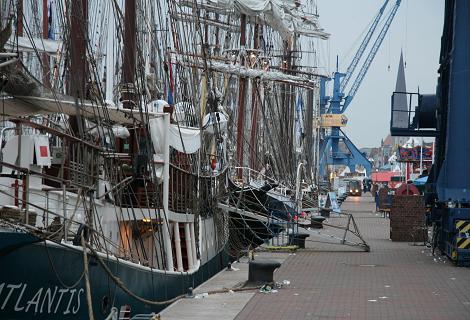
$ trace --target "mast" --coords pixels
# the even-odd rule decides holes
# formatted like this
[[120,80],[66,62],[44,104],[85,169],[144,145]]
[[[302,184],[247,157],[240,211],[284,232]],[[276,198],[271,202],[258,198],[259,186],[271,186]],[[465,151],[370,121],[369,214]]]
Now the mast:
[[109,10],[106,19],[108,20],[107,29],[106,59],[106,64],[105,66],[106,70],[105,77],[106,81],[105,86],[105,100],[112,101],[115,99],[114,92],[114,85],[115,65],[116,55],[114,45],[117,35],[115,23],[112,23],[116,13],[116,9],[112,10]]
[[[48,39],[49,35],[49,22],[47,0],[43,0],[42,3],[42,24],[43,28],[42,33],[43,39]],[[51,86],[50,81],[49,73],[50,71],[50,64],[49,66],[50,61],[48,56],[45,52],[42,55],[42,69],[43,73],[42,82],[44,86],[49,87]],[[22,2],[21,0],[20,3]]]
[[17,3],[17,21],[18,19],[17,26],[17,35],[20,37],[24,36],[23,35],[23,20],[24,16],[23,9],[23,0],[19,0]]
[[[80,102],[86,99],[87,63],[87,57],[86,52],[88,29],[87,31],[88,9],[88,0],[77,0],[70,3],[70,23],[69,80],[67,84],[67,94],[74,97],[76,110],[76,114],[69,117],[69,122],[71,133],[83,139],[84,135],[84,122],[81,117]],[[63,147],[67,155],[65,163],[62,166],[63,176],[70,180],[75,180],[79,174],[77,171],[72,170],[72,163],[82,162],[85,168],[84,160],[81,156],[85,152],[85,148],[79,148],[77,153],[74,151],[78,150],[72,144],[64,143]],[[66,191],[66,184],[62,182],[63,221],[64,225],[64,238],[67,242],[68,227]],[[93,213],[91,205],[86,211],[86,223],[91,230],[93,229]],[[92,193],[89,193],[89,200],[92,201]],[[86,240],[90,239],[91,235],[89,232]],[[46,4],[46,12],[47,10],[47,2]],[[43,73],[43,77],[47,74]],[[43,27],[43,33],[45,28]]]
[[313,169],[313,119],[314,97],[314,91],[315,90],[311,89],[307,91],[307,104],[306,113],[305,120],[306,118],[305,134],[306,140],[304,146],[305,153],[307,161],[307,173],[311,173]]
[[[243,167],[243,160],[244,156],[243,151],[244,126],[245,110],[245,97],[246,77],[240,77],[239,82],[239,93],[238,102],[239,104],[238,108],[237,131],[237,164],[239,167]],[[240,49],[244,48],[246,44],[246,15],[242,14],[240,22],[241,26],[240,43]],[[242,178],[243,170],[239,169],[236,176],[240,179]],[[243,63],[245,57],[241,57]]]
[[[257,170],[256,169],[256,161],[258,153],[257,144],[257,128],[258,122],[257,124],[258,104],[258,79],[252,79],[252,108],[251,117],[252,115],[251,124],[250,151],[250,168]],[[253,37],[254,39],[254,48],[255,50],[259,49],[259,24],[255,24]]]
[[[291,177],[293,172],[292,168],[293,158],[292,160],[293,150],[292,138],[294,127],[292,121],[295,115],[293,112],[294,111],[291,91],[292,87],[287,84],[281,84],[281,95],[282,113],[279,118],[281,123],[280,132],[280,143],[283,143],[279,147],[278,153],[279,152],[281,160],[281,166],[284,171],[283,173]],[[283,55],[282,68],[284,73],[289,74],[289,72],[292,68],[292,53],[291,40],[285,40],[283,43]]]
[[87,22],[88,7],[87,6],[87,0],[77,0],[70,3],[71,10],[70,25],[70,33],[71,37],[70,46],[69,80],[67,84],[67,94],[75,98],[76,104],[76,115],[69,118],[69,122],[72,133],[81,137],[83,137],[83,124],[80,116],[79,101],[86,99],[85,93],[87,75],[86,72],[86,60]]
[[[71,2],[71,28],[70,32],[71,36],[71,44],[70,53],[71,57],[70,68],[70,80],[68,84],[68,94],[80,100],[86,99],[85,93],[86,81],[86,60],[87,23],[88,13],[87,0],[75,0]],[[47,7],[47,0],[46,2],[46,9]]]
[[123,86],[123,107],[127,109],[131,109],[134,107],[135,99],[135,90],[134,85],[136,61],[136,0],[126,0],[125,3],[124,37],[124,48],[122,84]]
[[[294,179],[296,174],[297,163],[299,160],[297,156],[295,139],[296,135],[296,124],[295,124],[297,104],[296,98],[295,87],[291,85],[288,85],[289,113],[289,141],[290,145],[288,157],[288,161],[289,159],[288,175]],[[297,52],[297,46],[296,37],[295,35],[291,37],[289,42],[287,42],[288,47],[287,50],[287,65],[288,69],[293,71],[285,71],[290,74],[294,74],[296,70],[295,60]]]

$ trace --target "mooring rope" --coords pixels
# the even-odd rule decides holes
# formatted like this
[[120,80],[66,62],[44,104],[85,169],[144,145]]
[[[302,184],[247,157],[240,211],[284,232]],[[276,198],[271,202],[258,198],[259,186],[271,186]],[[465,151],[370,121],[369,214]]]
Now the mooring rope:
[[[83,249],[88,248],[91,252],[97,259],[98,262],[102,267],[111,279],[126,293],[137,300],[146,304],[151,305],[156,305],[158,306],[170,304],[188,296],[185,294],[179,295],[171,299],[166,300],[162,301],[157,301],[149,300],[139,296],[133,292],[125,286],[121,279],[114,275],[113,273],[102,259],[94,249],[89,244],[85,242],[83,248]],[[215,290],[204,292],[208,294],[213,294],[234,292],[254,290],[259,290],[262,286],[257,286],[253,287],[231,288],[226,288]]]

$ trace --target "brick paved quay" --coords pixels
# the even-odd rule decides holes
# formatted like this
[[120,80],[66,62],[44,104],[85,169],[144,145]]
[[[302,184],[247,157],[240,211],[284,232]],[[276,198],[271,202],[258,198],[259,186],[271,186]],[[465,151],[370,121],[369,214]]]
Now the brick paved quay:
[[[337,239],[329,236],[343,237],[343,231],[330,227],[321,230],[321,235],[315,230],[310,230],[306,249],[301,249],[294,254],[275,252],[256,252],[255,257],[259,260],[276,260],[283,263],[274,275],[275,281],[289,280],[291,284],[275,293],[264,294],[252,291],[218,294],[210,295],[202,299],[181,299],[161,312],[161,320],[252,319],[341,319],[470,319],[470,269],[455,267],[445,258],[431,255],[430,249],[422,245],[405,242],[393,242],[389,240],[389,220],[373,212],[374,204],[370,195],[356,198],[350,197],[341,208],[354,216],[362,235],[370,246],[372,252],[365,252],[358,247],[339,245]],[[235,271],[224,270],[196,289],[196,294],[218,289],[235,287],[248,279],[248,269],[247,258],[243,258],[240,262],[234,264]],[[326,221],[331,225],[346,225],[345,217],[331,217]],[[349,241],[358,241],[354,237],[348,236]]]
[[[309,241],[306,249],[288,257],[275,274],[275,281],[289,280],[292,284],[274,294],[255,293],[235,319],[427,319],[470,319],[470,269],[456,267],[443,257],[432,256],[429,249],[421,245],[393,242],[389,240],[389,220],[384,218],[373,212],[374,206],[372,197],[364,196],[359,198],[349,198],[343,205],[342,209],[353,214],[362,234],[371,248],[371,252],[360,252],[356,248],[326,244]],[[344,218],[329,218],[329,224],[344,224]],[[310,240],[322,239],[312,235]],[[324,232],[329,232],[331,228],[326,228]]]

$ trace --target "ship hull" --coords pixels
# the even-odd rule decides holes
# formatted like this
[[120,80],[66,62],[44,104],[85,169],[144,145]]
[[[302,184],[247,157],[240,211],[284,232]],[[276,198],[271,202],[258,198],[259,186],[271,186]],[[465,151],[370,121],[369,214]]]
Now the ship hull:
[[[42,241],[29,235],[16,232],[0,232],[0,274],[0,319],[88,319],[88,308],[85,286],[83,250],[79,247],[65,246]],[[143,298],[154,301],[164,301],[187,292],[188,288],[197,286],[227,266],[227,254],[222,250],[192,273],[167,273],[107,257],[101,258],[113,273],[130,291]],[[120,288],[99,263],[96,257],[89,254],[89,274],[93,311],[95,319],[104,319],[110,312],[112,307],[130,306],[131,315],[157,313],[167,305],[148,305],[130,296]]]
[[284,230],[284,228],[281,224],[273,222],[267,222],[265,218],[261,217],[258,219],[252,216],[247,216],[243,213],[235,211],[229,211],[230,222],[230,239],[229,243],[235,247],[230,250],[236,252],[239,251],[243,251],[255,248],[265,243]]

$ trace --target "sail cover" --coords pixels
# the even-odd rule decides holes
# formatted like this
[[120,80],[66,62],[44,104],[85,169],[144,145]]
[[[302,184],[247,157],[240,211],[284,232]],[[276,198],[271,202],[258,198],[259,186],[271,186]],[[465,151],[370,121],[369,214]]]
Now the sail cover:
[[51,55],[56,54],[61,51],[62,43],[61,41],[57,41],[55,40],[38,38],[20,37],[16,37],[12,36],[8,41],[5,47],[5,49],[9,51],[13,51],[17,50],[21,52],[34,52],[45,53]]
[[[208,63],[211,70],[213,70],[224,73],[234,74],[243,77],[260,79],[262,81],[277,81],[289,83],[299,86],[310,88],[316,88],[318,81],[317,79],[309,79],[305,77],[292,75],[277,71],[273,71],[269,70],[248,68],[248,67],[237,64],[230,64],[223,62],[209,60]],[[182,55],[174,55],[171,60],[179,63],[179,64],[191,66],[196,66],[201,68],[205,68],[205,62],[199,59],[195,59],[191,57],[187,57]],[[316,70],[315,75],[320,76],[327,76],[327,74]]]
[[329,39],[329,34],[323,31],[318,22],[317,16],[310,14],[301,11],[297,1],[293,0],[207,0],[207,3],[219,9],[229,10],[233,10],[246,15],[249,20],[252,17],[270,26],[281,33],[282,37],[286,38],[295,33],[318,38],[325,39]]
[[[197,152],[200,147],[200,130],[197,128],[187,127],[170,124],[168,132],[168,141],[169,145],[178,151],[189,154]],[[151,137],[154,148],[156,154],[164,154],[165,121],[163,117],[157,117],[149,120],[149,125]]]

